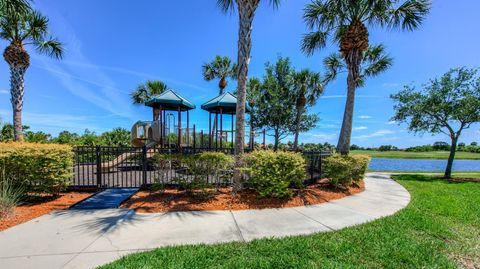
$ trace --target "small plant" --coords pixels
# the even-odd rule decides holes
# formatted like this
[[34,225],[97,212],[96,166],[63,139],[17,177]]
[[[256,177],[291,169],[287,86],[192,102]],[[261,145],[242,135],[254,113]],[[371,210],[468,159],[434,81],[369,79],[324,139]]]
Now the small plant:
[[324,164],[324,172],[326,177],[330,179],[330,183],[335,186],[341,185],[346,187],[351,185],[354,182],[358,182],[362,180],[367,170],[370,157],[364,155],[344,156],[336,154],[325,159]]
[[246,157],[247,167],[245,170],[250,176],[249,182],[261,197],[275,197],[280,198],[291,197],[293,193],[290,187],[302,187],[305,176],[305,160],[302,155],[298,153],[288,152],[258,151],[254,151]]
[[3,165],[2,165],[0,173],[0,219],[9,218],[13,213],[14,209],[20,202],[24,192],[21,188],[13,186],[12,182],[6,179],[5,174],[5,169]]

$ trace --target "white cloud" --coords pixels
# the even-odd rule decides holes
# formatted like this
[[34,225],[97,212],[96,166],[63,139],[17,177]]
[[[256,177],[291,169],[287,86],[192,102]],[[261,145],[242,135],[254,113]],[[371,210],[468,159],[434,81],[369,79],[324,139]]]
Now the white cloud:
[[365,115],[361,115],[357,117],[360,119],[371,119],[372,117],[373,116]]
[[308,133],[304,135],[304,137],[303,142],[312,143],[327,142],[331,142],[335,139],[337,135],[336,134],[326,133],[317,132],[313,133]]
[[393,125],[398,123],[395,121],[389,121],[385,123],[388,125]]
[[389,130],[379,130],[370,134],[362,135],[353,137],[359,140],[364,140],[377,137],[382,137],[388,135],[393,134],[396,132]]
[[8,90],[0,89],[0,94],[9,94],[9,91]]
[[365,126],[358,126],[360,127],[355,127],[354,130],[365,130],[369,128]]

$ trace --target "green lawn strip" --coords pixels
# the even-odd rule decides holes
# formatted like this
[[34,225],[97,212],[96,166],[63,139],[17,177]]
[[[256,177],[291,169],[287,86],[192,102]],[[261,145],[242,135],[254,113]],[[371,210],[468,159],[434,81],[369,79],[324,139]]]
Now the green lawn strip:
[[[385,171],[369,170],[369,172],[381,172],[390,173],[393,175],[415,175],[413,174],[420,175],[436,177],[438,178],[443,176],[445,172],[441,171]],[[460,171],[458,172],[453,172],[452,174],[452,178],[457,179],[480,179],[480,171]]]
[[408,207],[394,215],[365,224],[335,232],[292,237],[280,239],[262,239],[247,243],[230,243],[214,245],[203,245],[168,247],[127,256],[101,268],[457,268],[461,262],[480,265],[479,249],[480,235],[480,183],[451,183],[420,175],[400,175],[395,178],[412,193],[412,200]]
[[[357,150],[352,150],[351,153],[354,154],[361,154],[368,155],[372,157],[381,158],[389,158],[410,159],[448,159],[449,153],[448,151],[442,151],[420,152],[393,151]],[[456,152],[455,159],[461,159],[480,160],[480,153],[462,152]]]

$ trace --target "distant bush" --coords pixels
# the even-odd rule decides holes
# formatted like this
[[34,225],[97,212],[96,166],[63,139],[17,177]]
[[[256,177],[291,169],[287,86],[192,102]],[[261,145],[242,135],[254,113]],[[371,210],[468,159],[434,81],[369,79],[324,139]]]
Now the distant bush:
[[363,179],[366,172],[368,168],[368,164],[370,160],[370,157],[365,155],[354,155],[344,156],[336,154],[325,159],[324,167],[325,176],[330,179],[331,184],[336,186],[340,185],[345,186],[350,186],[354,182],[358,182]]
[[433,147],[433,150],[437,150],[448,151],[450,150],[450,145],[448,143],[441,141],[437,141],[439,142],[435,142],[432,147]]
[[0,166],[5,172],[3,176],[3,180],[8,180],[12,183],[13,187],[21,187],[27,192],[35,192],[55,194],[64,189],[67,185],[66,180],[72,176],[73,158],[72,148],[66,145],[27,143],[20,143],[11,142],[7,143],[0,143]]
[[290,187],[301,187],[306,176],[305,166],[306,166],[305,160],[302,155],[298,153],[277,151],[279,152],[267,151],[255,151],[246,156],[247,166],[247,170],[250,176],[249,182],[261,197],[276,197],[280,198],[287,197],[291,197],[293,193]]
[[425,152],[434,151],[433,146],[429,145],[424,145],[422,146],[418,146],[410,147],[406,149],[405,150],[405,151],[410,152]]
[[398,150],[398,148],[394,146],[390,145],[382,145],[377,149],[380,151],[387,151]]
[[468,152],[475,153],[480,153],[480,146],[475,146],[467,145],[469,146],[460,147],[459,146],[458,151]]

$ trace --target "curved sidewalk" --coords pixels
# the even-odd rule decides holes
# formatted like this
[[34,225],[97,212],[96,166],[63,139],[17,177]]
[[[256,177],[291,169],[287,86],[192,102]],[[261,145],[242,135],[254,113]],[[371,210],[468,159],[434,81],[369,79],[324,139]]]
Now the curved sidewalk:
[[80,210],[56,211],[25,223],[0,232],[0,268],[91,268],[107,263],[127,254],[163,246],[180,244],[215,243],[234,241],[246,241],[266,237],[278,237],[332,231],[359,224],[393,214],[407,205],[410,200],[410,195],[401,185],[390,179],[389,174],[375,173],[368,173],[365,182],[366,188],[364,192],[337,200],[317,205],[290,208],[234,211],[210,211],[140,214],[128,209]]

